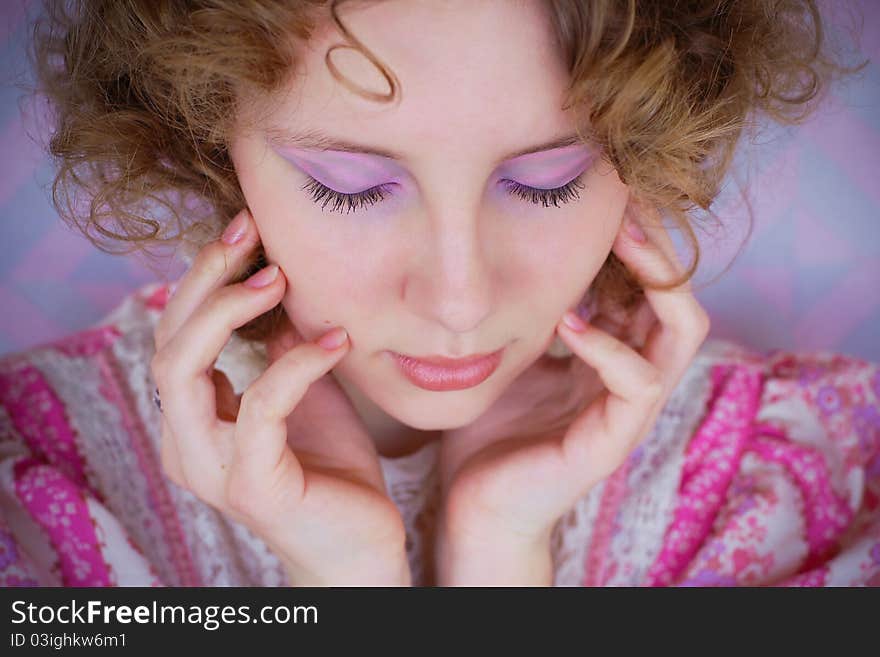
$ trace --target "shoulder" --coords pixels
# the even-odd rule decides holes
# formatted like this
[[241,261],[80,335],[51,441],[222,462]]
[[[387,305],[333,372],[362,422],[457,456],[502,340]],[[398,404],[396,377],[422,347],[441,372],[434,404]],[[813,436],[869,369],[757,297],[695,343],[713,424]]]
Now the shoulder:
[[76,485],[100,489],[102,473],[122,466],[118,461],[129,453],[134,435],[146,449],[155,441],[157,415],[152,400],[149,364],[154,350],[153,327],[163,305],[164,285],[153,283],[132,292],[105,317],[90,327],[53,341],[0,357],[0,456],[33,455],[42,461],[59,467]]
[[577,566],[561,579],[594,585],[739,584],[797,583],[850,584],[871,580],[880,570],[880,544],[870,536],[880,533],[880,377],[878,363],[830,351],[758,351],[731,341],[711,337],[701,346],[649,433],[619,469],[593,489],[567,520]]
[[167,289],[164,284],[151,283],[127,295],[108,315],[88,328],[21,351],[0,356],[0,443],[8,449],[25,444],[43,454],[59,451],[55,456],[59,459],[75,456],[73,441],[84,435],[112,435],[129,433],[133,418],[149,418],[151,401],[149,363],[154,351],[153,328],[162,308]]
[[880,571],[878,548],[868,538],[880,528],[880,368],[872,361],[828,350],[774,350],[762,354],[724,341],[714,341],[701,354],[706,395],[701,416],[689,438],[680,466],[676,507],[650,580],[659,583],[797,584],[811,582],[850,585],[865,581]]
[[[82,409],[94,413],[93,396],[100,397],[102,401],[117,404],[121,395],[129,396],[132,388],[139,392],[149,387],[145,374],[154,350],[153,329],[167,297],[167,285],[153,282],[130,293],[106,316],[88,328],[67,335],[57,340],[14,353],[0,356],[0,408],[5,409],[7,430],[11,418],[13,426],[39,424],[46,430],[46,424],[61,415],[70,419]],[[34,431],[41,427],[30,427]]]
[[168,285],[160,283],[150,283],[130,293],[109,313],[89,327],[66,335],[56,340],[34,346],[22,351],[0,355],[0,372],[9,372],[27,363],[43,362],[48,358],[70,358],[89,359],[109,350],[119,341],[133,335],[142,341],[147,335],[151,336],[155,325],[167,301]]
[[[700,421],[694,428],[694,439],[698,438],[707,425],[751,426],[794,434],[805,440],[812,435],[814,444],[821,436],[847,449],[859,446],[864,456],[877,450],[878,404],[880,397],[880,363],[830,350],[772,350],[763,352],[726,340],[712,339],[705,342],[672,399],[673,404],[691,404],[700,407]],[[702,390],[702,395],[691,395],[696,390]]]
[[747,428],[752,436],[767,435],[794,441],[816,450],[828,460],[842,460],[846,464],[863,466],[877,455],[880,438],[880,364],[866,359],[829,350],[774,350],[762,353],[724,341],[713,341],[702,354],[708,394],[701,423],[696,429],[692,442],[703,439],[723,426]]
[[[146,528],[157,526],[152,501],[162,489],[155,463],[157,412],[150,399],[148,366],[153,350],[152,330],[161,308],[165,285],[149,284],[128,295],[110,314],[90,327],[54,341],[0,357],[0,487],[7,501],[0,516],[0,532],[20,556],[0,569],[0,582],[37,582],[46,585],[96,585],[157,582],[159,576],[135,544],[156,552],[163,548]],[[165,581],[175,581],[175,574],[160,566]],[[170,561],[160,558],[155,563],[164,564]]]

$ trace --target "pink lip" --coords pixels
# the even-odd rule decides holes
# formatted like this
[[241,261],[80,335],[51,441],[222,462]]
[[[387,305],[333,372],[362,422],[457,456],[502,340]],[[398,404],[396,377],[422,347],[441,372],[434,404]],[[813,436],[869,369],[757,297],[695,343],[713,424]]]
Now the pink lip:
[[465,389],[476,386],[488,378],[497,368],[501,361],[504,348],[490,354],[482,354],[460,359],[452,359],[440,356],[417,358],[402,355],[395,352],[390,352],[404,375],[415,385],[424,389],[434,391],[445,391]]

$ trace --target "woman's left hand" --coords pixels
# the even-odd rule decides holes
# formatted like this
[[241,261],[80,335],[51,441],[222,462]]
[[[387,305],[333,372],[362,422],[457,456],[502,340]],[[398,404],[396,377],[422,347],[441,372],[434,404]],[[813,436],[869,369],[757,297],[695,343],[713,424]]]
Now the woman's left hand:
[[[476,421],[464,427],[445,432],[441,440],[440,467],[443,499],[436,535],[437,577],[438,585],[515,584],[551,585],[553,575],[549,541],[555,522],[599,481],[613,473],[646,435],[709,332],[710,319],[692,293],[689,283],[667,291],[645,289],[646,299],[656,319],[640,352],[597,327],[584,323],[581,332],[560,321],[556,331],[574,354],[596,370],[604,388],[565,431],[536,438],[511,438],[510,421],[496,422],[498,405],[517,403],[520,415],[530,409],[522,394],[511,403],[508,392]],[[673,281],[683,273],[669,235],[659,223],[643,231],[649,235],[645,242],[637,242],[625,228],[637,210],[632,202],[612,250],[629,269],[654,282]]]

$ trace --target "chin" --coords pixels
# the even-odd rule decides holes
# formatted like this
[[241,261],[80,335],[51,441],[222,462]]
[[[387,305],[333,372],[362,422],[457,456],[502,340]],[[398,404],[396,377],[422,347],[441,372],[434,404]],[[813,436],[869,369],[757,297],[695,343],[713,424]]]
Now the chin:
[[[448,402],[439,398],[423,404],[413,403],[403,405],[399,403],[393,408],[385,408],[386,412],[402,423],[412,428],[423,431],[440,431],[458,429],[471,423],[481,416],[491,405],[491,400],[487,400],[481,395],[471,392],[464,391],[459,393],[454,397],[448,397]],[[447,395],[450,393],[429,393],[436,395]],[[463,402],[468,397],[472,398],[470,403]]]
[[396,386],[388,390],[389,394],[383,400],[383,410],[400,422],[415,429],[425,431],[437,431],[458,429],[472,423],[485,413],[502,395],[509,385],[509,372],[499,371],[482,384],[468,389],[440,392],[423,390],[407,382],[401,382],[402,389]]

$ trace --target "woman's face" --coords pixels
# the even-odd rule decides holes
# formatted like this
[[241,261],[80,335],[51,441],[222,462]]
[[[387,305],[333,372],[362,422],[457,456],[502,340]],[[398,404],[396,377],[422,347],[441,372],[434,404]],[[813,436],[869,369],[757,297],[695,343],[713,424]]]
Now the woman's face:
[[[290,283],[282,303],[294,326],[309,341],[337,324],[347,328],[352,347],[333,372],[348,389],[355,388],[396,421],[421,430],[460,428],[478,417],[549,347],[562,314],[578,303],[611,250],[629,196],[626,186],[590,145],[557,145],[575,134],[574,117],[560,109],[568,77],[541,2],[507,0],[420,2],[392,0],[343,11],[342,17],[351,31],[393,71],[402,85],[402,103],[384,104],[362,98],[338,83],[324,64],[325,49],[344,40],[329,24],[315,34],[281,99],[254,129],[239,132],[230,144],[233,161],[269,260],[278,263]],[[479,385],[462,390],[432,391],[414,385],[401,373],[389,354],[460,357],[503,349],[503,357],[496,371]],[[330,55],[345,78],[367,89],[387,93],[388,86],[373,66],[352,50],[340,49]],[[360,146],[366,152],[347,152],[343,145],[311,145],[303,135]],[[354,194],[373,188],[362,200],[335,202],[333,193]],[[539,191],[574,186],[575,193]]]

